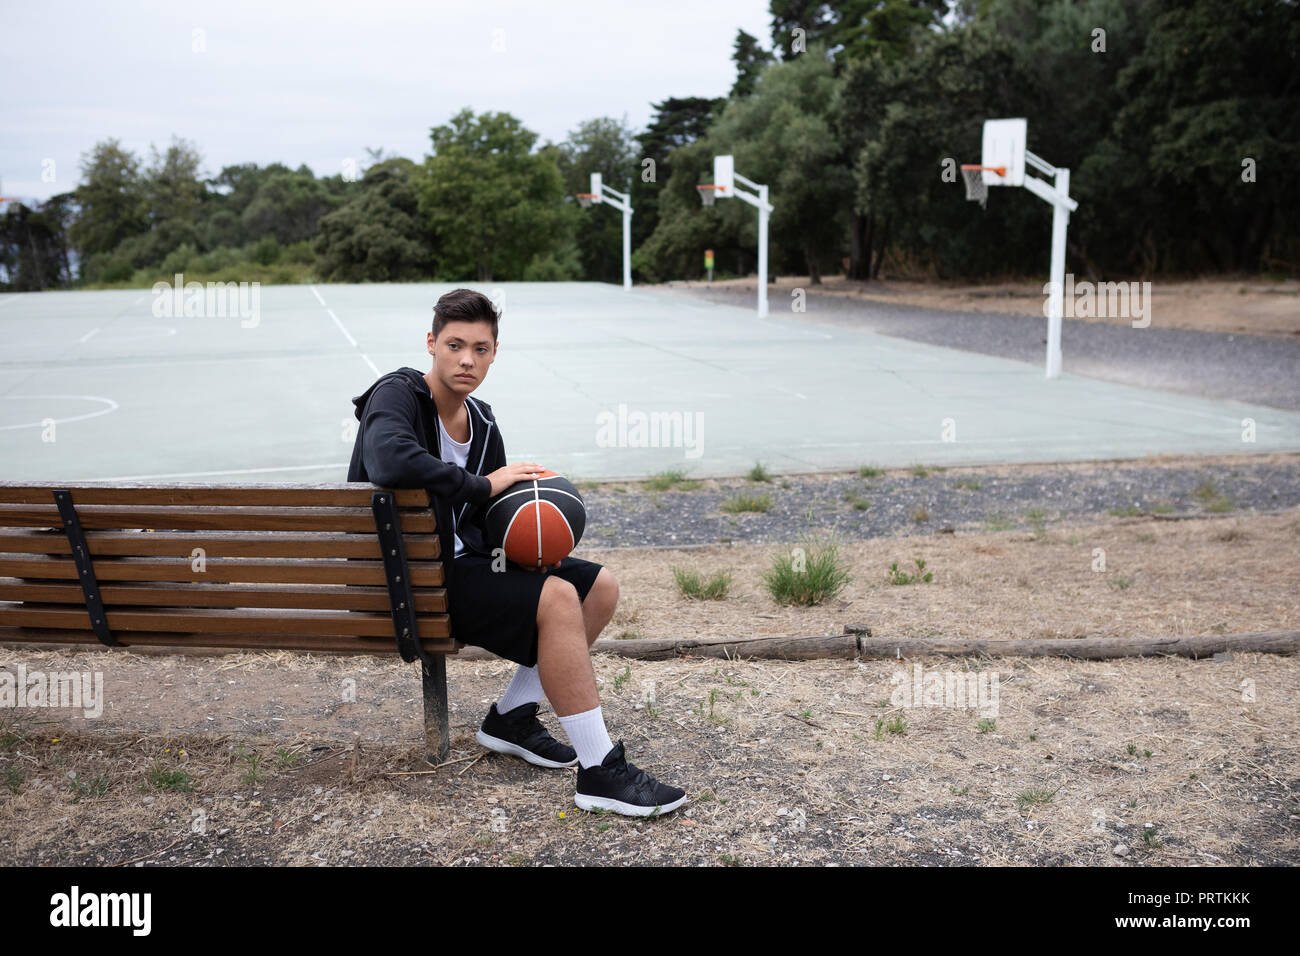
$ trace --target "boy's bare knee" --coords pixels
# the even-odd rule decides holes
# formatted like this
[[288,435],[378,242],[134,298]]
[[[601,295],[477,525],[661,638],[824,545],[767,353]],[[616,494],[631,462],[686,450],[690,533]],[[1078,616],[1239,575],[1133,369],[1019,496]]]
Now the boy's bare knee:
[[552,615],[566,615],[574,613],[581,614],[581,603],[574,585],[560,577],[548,576],[544,584],[538,604],[538,620],[539,626],[543,619]]

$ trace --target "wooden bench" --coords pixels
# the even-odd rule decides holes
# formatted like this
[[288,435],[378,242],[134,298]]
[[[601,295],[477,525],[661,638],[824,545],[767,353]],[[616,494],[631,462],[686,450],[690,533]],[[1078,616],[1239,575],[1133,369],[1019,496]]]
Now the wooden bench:
[[446,760],[450,749],[444,656],[460,646],[451,638],[443,554],[449,554],[450,537],[436,526],[437,501],[423,489],[381,489],[367,483],[305,484],[109,484],[101,482],[28,483],[0,481],[0,641],[28,643],[99,643],[113,647],[190,647],[381,654],[396,648],[405,662],[421,661],[427,758],[435,764]]

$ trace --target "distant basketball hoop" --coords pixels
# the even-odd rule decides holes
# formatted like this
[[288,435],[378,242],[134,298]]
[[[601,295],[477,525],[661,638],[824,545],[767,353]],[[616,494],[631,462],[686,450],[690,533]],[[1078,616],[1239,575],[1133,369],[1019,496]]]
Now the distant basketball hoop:
[[599,197],[594,193],[581,193],[576,195],[577,200],[582,208],[590,208],[595,200]]
[[988,188],[983,175],[983,171],[987,170],[1002,178],[1006,177],[1006,167],[1002,166],[962,165],[961,169],[965,182],[967,200],[980,202],[982,208],[985,207],[988,196]]
[[696,188],[699,192],[700,198],[704,207],[712,207],[720,191],[724,190],[725,187],[715,184],[709,184],[707,185],[697,185]]

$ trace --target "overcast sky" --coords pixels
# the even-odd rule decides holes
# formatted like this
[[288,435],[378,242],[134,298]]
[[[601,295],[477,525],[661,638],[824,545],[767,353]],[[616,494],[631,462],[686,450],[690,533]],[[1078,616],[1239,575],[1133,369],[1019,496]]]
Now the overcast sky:
[[580,121],[600,116],[623,117],[638,132],[652,115],[650,104],[671,96],[726,96],[735,78],[730,54],[739,27],[770,48],[768,0],[546,0],[542,2],[491,0],[359,0],[182,2],[131,0],[1,0],[4,54],[0,54],[0,173],[4,195],[42,199],[76,187],[81,156],[97,142],[114,136],[147,164],[150,143],[164,150],[174,134],[196,142],[209,175],[236,162],[306,164],[319,175],[337,174],[348,157],[364,163],[366,146],[420,160],[429,150],[429,130],[463,109],[510,112],[544,141],[561,141]]

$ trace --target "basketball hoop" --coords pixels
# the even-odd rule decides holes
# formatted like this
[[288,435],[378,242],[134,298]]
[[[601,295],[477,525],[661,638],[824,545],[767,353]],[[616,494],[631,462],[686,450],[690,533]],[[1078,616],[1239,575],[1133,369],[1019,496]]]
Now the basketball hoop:
[[593,193],[581,193],[576,195],[577,200],[582,208],[590,208],[593,202],[597,198],[597,194]]
[[1006,177],[1006,167],[1002,166],[962,165],[961,169],[965,182],[967,200],[978,201],[984,209],[988,195],[987,186],[983,176],[983,171],[988,170],[995,173],[1000,177]]
[[706,185],[697,185],[696,188],[699,192],[702,203],[704,207],[712,207],[719,192],[724,191],[724,187],[720,185],[712,184]]

